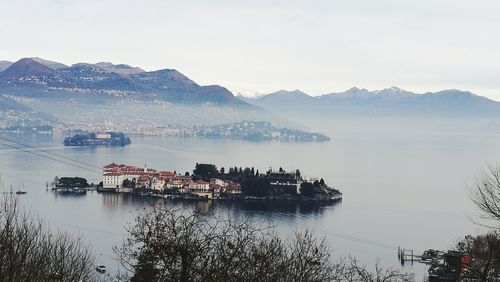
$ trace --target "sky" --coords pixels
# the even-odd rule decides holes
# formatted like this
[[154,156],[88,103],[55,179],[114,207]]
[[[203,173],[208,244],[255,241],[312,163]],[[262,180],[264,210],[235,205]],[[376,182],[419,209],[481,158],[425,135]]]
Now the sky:
[[273,92],[282,89],[299,89],[311,95],[317,95],[343,91],[355,86],[375,90],[394,86],[419,93],[449,89],[462,89],[500,101],[500,1],[424,0],[415,1],[397,0],[329,0],[325,1],[303,0],[220,0],[186,1],[150,0],[133,1],[125,0],[0,0],[0,60],[15,61],[23,57],[39,57],[68,64],[83,62],[93,63],[103,61],[128,64],[150,70],[169,68],[176,69],[202,85],[219,84],[234,92],[248,95]]

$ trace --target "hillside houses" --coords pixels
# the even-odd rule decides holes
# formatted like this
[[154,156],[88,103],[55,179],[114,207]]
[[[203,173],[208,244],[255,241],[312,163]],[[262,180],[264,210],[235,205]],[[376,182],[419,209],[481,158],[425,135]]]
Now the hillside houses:
[[103,167],[103,173],[102,190],[122,192],[132,192],[135,190],[150,190],[157,193],[189,195],[199,197],[212,199],[221,197],[221,195],[241,195],[241,188],[240,184],[230,180],[224,180],[213,178],[209,181],[197,180],[193,180],[188,176],[182,176],[170,171],[159,171],[151,168],[143,167],[144,168],[121,164],[111,163]]

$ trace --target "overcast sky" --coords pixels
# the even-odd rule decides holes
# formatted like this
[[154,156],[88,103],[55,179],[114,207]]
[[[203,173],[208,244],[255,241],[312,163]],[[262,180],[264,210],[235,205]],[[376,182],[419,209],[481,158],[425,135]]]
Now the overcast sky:
[[395,0],[296,1],[288,0],[216,0],[188,1],[144,0],[138,1],[116,0],[24,0],[8,1],[0,0],[0,60],[16,60],[20,58],[36,56],[65,63],[110,61],[114,63],[125,63],[149,70],[175,68],[200,84],[220,84],[235,92],[239,91],[264,93],[284,89],[300,89],[312,95],[343,91],[354,86],[375,90],[395,86],[417,92],[433,91],[452,88],[467,90],[500,101],[500,1],[422,0],[415,1]]

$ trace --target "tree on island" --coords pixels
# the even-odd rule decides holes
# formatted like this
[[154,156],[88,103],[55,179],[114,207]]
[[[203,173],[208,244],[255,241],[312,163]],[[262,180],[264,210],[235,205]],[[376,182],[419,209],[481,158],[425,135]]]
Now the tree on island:
[[56,184],[57,186],[62,187],[78,187],[82,188],[84,187],[88,187],[89,185],[86,179],[85,178],[77,177],[63,177],[59,178],[57,183]]
[[272,186],[267,179],[263,178],[251,178],[244,180],[241,184],[241,186],[243,195],[247,196],[262,197],[270,196],[274,194],[274,190]]
[[200,177],[205,180],[208,180],[213,177],[217,177],[219,173],[218,172],[217,167],[213,164],[204,164],[196,163],[195,169],[193,170],[193,174]]
[[300,192],[302,196],[309,197],[314,197],[315,193],[314,185],[310,182],[302,182],[300,186]]

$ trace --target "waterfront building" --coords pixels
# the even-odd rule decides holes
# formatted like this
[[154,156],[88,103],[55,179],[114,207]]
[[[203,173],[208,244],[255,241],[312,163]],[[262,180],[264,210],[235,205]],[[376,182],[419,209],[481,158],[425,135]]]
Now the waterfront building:
[[103,167],[103,189],[107,189],[119,192],[131,192],[134,188],[149,189],[160,192],[164,192],[170,189],[175,189],[175,193],[196,195],[196,196],[209,199],[216,198],[220,198],[222,192],[230,195],[241,195],[241,188],[240,184],[230,180],[225,180],[213,178],[208,181],[198,180],[194,181],[188,176],[182,176],[170,171],[159,171],[151,168],[143,167],[138,167],[121,164],[111,163]]

